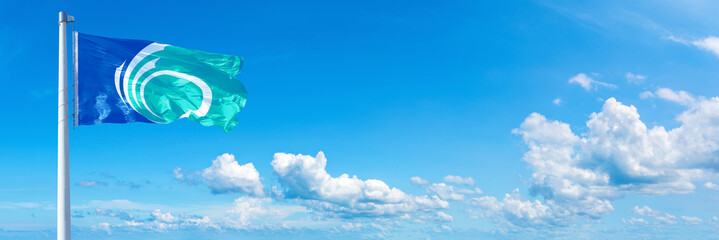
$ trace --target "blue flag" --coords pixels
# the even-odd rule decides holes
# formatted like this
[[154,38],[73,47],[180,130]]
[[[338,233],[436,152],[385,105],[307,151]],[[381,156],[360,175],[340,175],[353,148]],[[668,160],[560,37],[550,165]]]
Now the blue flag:
[[75,33],[76,69],[76,106],[75,125],[93,125],[103,123],[128,123],[133,122],[168,123],[181,118],[187,118],[207,126],[217,126],[228,132],[237,124],[237,114],[245,105],[247,94],[243,84],[234,77],[240,72],[243,60],[238,57],[186,49],[150,41],[107,38],[85,34]]

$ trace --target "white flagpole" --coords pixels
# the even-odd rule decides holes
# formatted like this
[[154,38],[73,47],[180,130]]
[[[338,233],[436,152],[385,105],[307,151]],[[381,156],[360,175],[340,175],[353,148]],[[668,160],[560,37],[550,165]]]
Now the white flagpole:
[[67,82],[67,48],[66,33],[68,20],[72,17],[63,12],[59,12],[59,48],[58,83],[58,165],[57,198],[57,240],[70,240],[70,199],[69,176],[69,136],[68,113]]

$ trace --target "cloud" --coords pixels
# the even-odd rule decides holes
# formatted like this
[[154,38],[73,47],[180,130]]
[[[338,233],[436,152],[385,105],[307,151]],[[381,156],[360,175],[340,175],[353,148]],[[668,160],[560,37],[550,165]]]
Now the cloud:
[[[508,195],[502,202],[488,197],[481,198],[484,207],[496,206],[494,211],[519,227],[525,223],[550,224],[563,221],[562,218],[573,218],[582,216],[597,219],[614,210],[611,201],[630,193],[649,195],[684,194],[691,193],[696,188],[692,182],[716,176],[719,165],[719,98],[693,98],[693,105],[677,117],[680,126],[668,130],[661,126],[647,127],[641,120],[636,108],[625,105],[613,98],[606,100],[600,112],[591,114],[586,124],[586,132],[575,134],[569,124],[550,120],[538,113],[531,113],[519,127],[511,132],[521,136],[528,149],[523,158],[532,172],[530,180],[530,195],[543,197],[544,202],[531,205],[536,213],[531,221],[520,221],[524,215],[506,213],[504,201],[517,201],[519,193]],[[683,102],[691,102],[687,96],[691,94],[671,91],[680,97],[674,98],[666,91],[658,91],[658,96]],[[659,221],[670,223],[675,220],[668,216],[662,216]],[[531,202],[527,202],[524,206],[530,206]]]
[[98,208],[93,211],[89,212],[90,215],[101,216],[119,219],[122,224],[109,224],[116,221],[109,221],[93,228],[96,230],[101,230],[112,234],[112,230],[133,231],[167,232],[169,230],[200,230],[213,229],[220,230],[220,226],[212,222],[209,217],[205,216],[190,215],[186,215],[182,213],[173,213],[164,211],[160,209],[149,210],[132,209],[137,212],[148,217],[139,217],[126,211],[118,209],[102,209]]
[[56,203],[54,202],[18,202],[0,201],[0,210],[19,210],[26,211],[30,209],[43,210],[56,210]]
[[556,98],[551,102],[555,105],[560,105],[562,101],[561,100],[560,98]]
[[178,218],[172,215],[171,213],[167,212],[163,213],[161,209],[156,209],[152,211],[151,214],[153,220],[165,223],[174,223],[178,221]]
[[454,220],[453,216],[451,216],[451,215],[441,211],[437,211],[434,215],[422,215],[421,214],[420,219],[425,220],[436,222],[453,222]]
[[429,184],[429,181],[420,177],[416,176],[410,178],[411,182],[416,185],[424,185]]
[[632,209],[632,212],[638,215],[650,217],[660,222],[660,223],[667,224],[671,225],[676,224],[676,217],[673,215],[656,210],[649,208],[651,207],[645,206],[642,207],[636,206]]
[[710,52],[719,57],[719,37],[710,36],[704,39],[693,41],[692,44],[693,45],[699,48]]
[[711,182],[706,182],[703,186],[704,188],[709,189],[715,190],[719,190],[719,185],[715,184]]
[[278,228],[286,228],[283,222],[288,216],[297,213],[308,213],[307,209],[300,206],[290,206],[274,204],[273,199],[264,197],[256,197],[245,196],[235,199],[231,209],[227,211],[224,220],[224,225],[233,229],[245,229]]
[[271,199],[267,198],[240,197],[240,198],[235,199],[232,209],[227,212],[232,216],[233,214],[233,218],[227,218],[233,228],[240,229],[246,229],[252,226],[250,221],[264,215],[268,215],[269,211],[266,206],[270,203]]
[[659,88],[655,93],[657,97],[686,106],[691,106],[697,103],[697,99],[690,94],[684,91],[676,91],[666,88]]
[[640,99],[645,99],[652,98],[656,97],[656,95],[650,91],[645,91],[639,94]]
[[622,222],[626,224],[635,225],[645,226],[648,225],[648,222],[645,220],[641,218],[634,218],[626,219],[622,218]]
[[588,76],[584,73],[580,73],[576,75],[569,79],[569,83],[572,84],[577,84],[579,85],[587,91],[593,88],[598,88],[596,87],[601,86],[609,88],[616,88],[617,86],[613,84],[605,83],[606,82],[597,81]]
[[[260,180],[259,173],[251,162],[240,166],[233,155],[227,153],[217,157],[209,168],[204,169],[201,173],[202,178],[214,194],[233,193],[241,193],[253,196],[264,196],[264,186]],[[175,175],[176,179],[178,176],[176,173]]]
[[440,199],[447,200],[452,200],[457,201],[465,199],[465,195],[478,194],[482,194],[483,192],[481,189],[477,188],[472,189],[460,188],[442,183],[434,183],[425,187],[426,191],[430,194],[439,196]]
[[461,184],[470,185],[474,185],[474,180],[472,177],[468,177],[464,178],[460,176],[450,175],[448,175],[444,177],[443,180],[448,183]]
[[107,182],[97,181],[91,180],[93,181],[86,181],[84,180],[82,181],[77,182],[77,185],[83,187],[101,186],[107,186]]
[[671,36],[665,37],[663,38],[677,43],[678,43],[686,45],[689,45],[689,42],[686,40],[682,38],[676,37],[672,35]]
[[681,216],[681,219],[686,223],[684,224],[691,225],[695,225],[703,223],[703,220],[697,217]]
[[636,74],[629,72],[628,71],[625,75],[626,78],[629,83],[637,84],[641,84],[642,83],[646,80],[646,76],[640,75],[641,74]]
[[136,218],[135,217],[135,216],[125,211],[119,210],[112,210],[97,208],[93,211],[88,213],[89,214],[101,216],[113,217],[118,218],[122,220],[130,221]]
[[469,214],[476,214],[482,217],[497,217],[498,220],[509,224],[513,226],[526,227],[553,226],[564,225],[561,219],[554,213],[550,207],[543,204],[538,200],[531,201],[527,200],[522,200],[518,188],[512,192],[506,194],[504,198],[500,202],[497,198],[490,196],[486,196],[472,199],[471,203],[478,208],[479,212],[472,212]]
[[93,225],[93,229],[97,231],[103,231],[109,233],[107,234],[111,234],[111,227],[109,223],[105,222],[101,222],[94,226]]
[[319,152],[316,157],[298,154],[276,153],[271,164],[279,181],[286,190],[285,197],[294,198],[320,215],[343,217],[347,218],[377,216],[397,216],[402,214],[429,211],[449,208],[449,203],[435,196],[416,196],[407,194],[396,188],[391,188],[382,181],[374,179],[362,180],[354,176],[343,174],[338,177],[332,177],[325,169],[327,162],[323,152]]
[[710,52],[719,57],[719,37],[711,36],[702,39],[691,41],[687,40],[683,38],[673,36],[666,37],[664,38],[674,42],[689,46],[692,45],[700,49]]

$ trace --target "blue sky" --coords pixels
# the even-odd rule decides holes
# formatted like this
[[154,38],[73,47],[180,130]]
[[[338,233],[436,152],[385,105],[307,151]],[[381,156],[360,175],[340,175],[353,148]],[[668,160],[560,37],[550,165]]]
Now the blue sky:
[[166,125],[137,123],[81,126],[69,131],[73,239],[284,239],[289,234],[308,239],[407,239],[624,238],[707,239],[719,235],[719,103],[719,84],[719,24],[714,15],[718,5],[709,1],[600,1],[577,3],[566,1],[452,1],[274,2],[232,1],[201,4],[194,2],[30,2],[0,1],[0,67],[5,91],[0,97],[6,110],[0,121],[3,137],[0,143],[0,239],[55,239],[57,11],[65,11],[76,17],[76,31],[109,37],[152,40],[192,49],[242,56],[246,63],[238,76],[249,92],[246,108],[238,115],[240,123],[230,134],[183,119]]

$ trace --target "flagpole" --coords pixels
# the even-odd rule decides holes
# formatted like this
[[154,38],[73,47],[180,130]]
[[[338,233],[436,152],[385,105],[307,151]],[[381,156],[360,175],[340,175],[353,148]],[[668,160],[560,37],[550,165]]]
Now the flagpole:
[[69,177],[69,136],[68,113],[67,82],[67,37],[66,30],[69,16],[64,12],[59,12],[59,54],[58,77],[58,165],[57,198],[57,240],[70,240],[70,200]]

